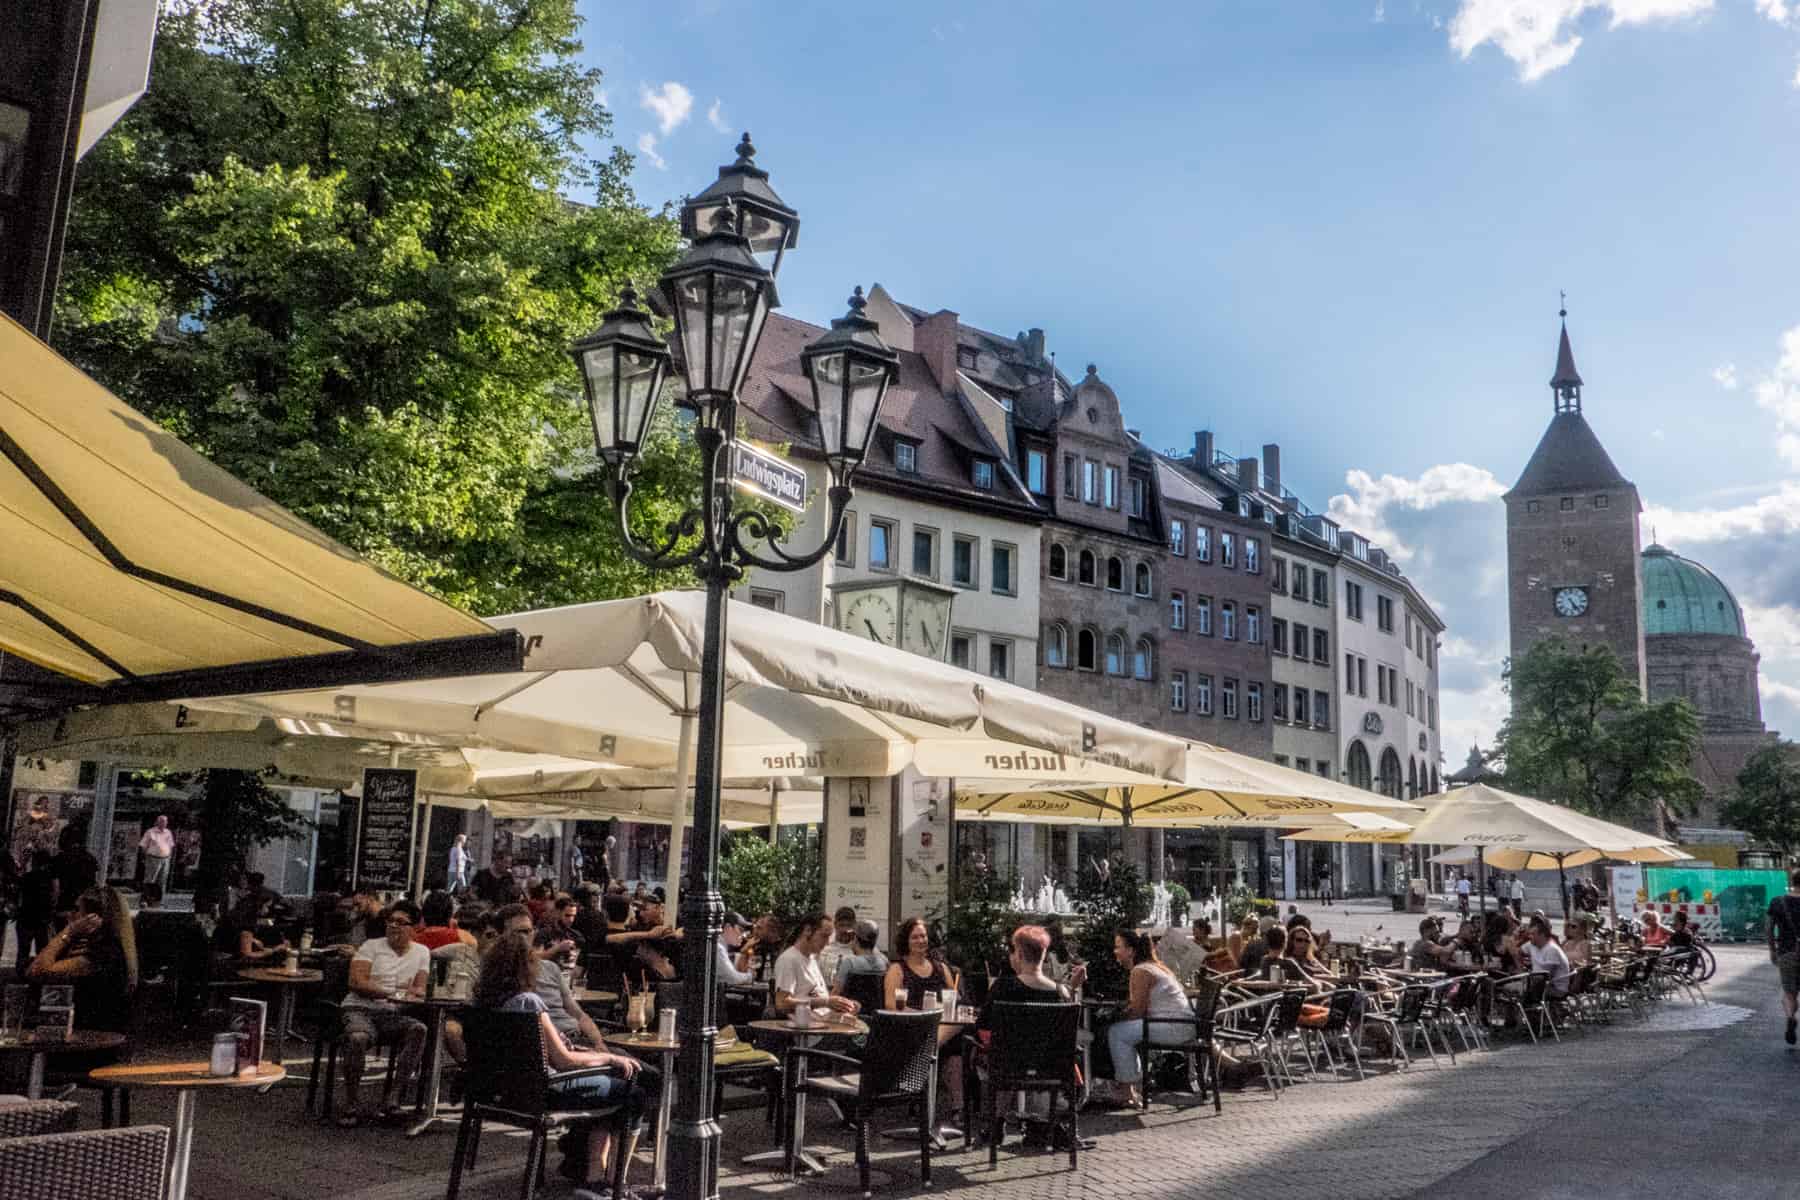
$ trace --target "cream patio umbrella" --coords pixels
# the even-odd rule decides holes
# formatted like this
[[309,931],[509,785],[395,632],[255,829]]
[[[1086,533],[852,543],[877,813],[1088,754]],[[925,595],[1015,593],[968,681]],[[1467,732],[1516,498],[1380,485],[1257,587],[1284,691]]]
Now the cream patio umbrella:
[[[726,709],[721,735],[723,777],[889,776],[910,765],[926,776],[1179,781],[1187,763],[1183,741],[920,656],[734,601],[725,655]],[[492,628],[518,630],[526,645],[525,670],[418,682],[190,700],[185,709],[302,724],[313,735],[378,738],[397,730],[425,745],[540,755],[604,767],[668,772],[676,784],[691,780],[706,597],[699,591],[669,593],[493,618]],[[684,824],[675,822],[670,861],[678,865]],[[580,788],[565,782],[542,790]],[[679,881],[667,884],[673,902]]]

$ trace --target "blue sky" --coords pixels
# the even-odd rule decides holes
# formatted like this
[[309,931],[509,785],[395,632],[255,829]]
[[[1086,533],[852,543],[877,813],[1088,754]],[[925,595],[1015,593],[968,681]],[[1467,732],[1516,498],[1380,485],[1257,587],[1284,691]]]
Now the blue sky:
[[1497,497],[1517,476],[1549,417],[1558,289],[1566,288],[1588,415],[1620,466],[1640,487],[1661,540],[1715,568],[1738,592],[1763,655],[1765,713],[1771,728],[1800,729],[1800,92],[1800,0],[1275,0],[1161,5],[913,3],[901,6],[587,0],[587,60],[602,69],[618,142],[640,151],[636,187],[653,204],[700,189],[748,127],[778,191],[802,213],[801,242],[782,270],[784,309],[815,322],[837,315],[851,284],[881,281],[896,297],[1005,333],[1040,325],[1066,371],[1095,361],[1151,445],[1182,448],[1204,427],[1235,451],[1281,442],[1287,486],[1394,549],[1451,625],[1442,704],[1453,765],[1472,736],[1485,741],[1505,708],[1497,677],[1505,650],[1503,524]]

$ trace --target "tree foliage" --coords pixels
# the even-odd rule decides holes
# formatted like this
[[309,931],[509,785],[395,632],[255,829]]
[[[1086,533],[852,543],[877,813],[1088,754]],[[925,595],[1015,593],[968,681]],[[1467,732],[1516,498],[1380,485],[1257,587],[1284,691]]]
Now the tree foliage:
[[1082,921],[1075,943],[1088,968],[1089,990],[1100,996],[1122,995],[1128,983],[1127,973],[1113,958],[1113,938],[1120,928],[1137,929],[1149,919],[1153,898],[1137,867],[1120,856],[1114,861],[1103,863],[1089,862],[1082,864],[1070,902]]
[[1506,666],[1505,681],[1513,699],[1513,712],[1498,734],[1496,757],[1504,761],[1504,782],[1509,790],[1569,806],[1603,819],[1647,822],[1665,833],[1674,819],[1690,814],[1703,794],[1690,765],[1699,742],[1700,725],[1693,707],[1682,698],[1647,705],[1609,647],[1593,646],[1575,650],[1557,639],[1546,639]]
[[[644,287],[674,255],[678,233],[668,212],[647,212],[630,191],[631,156],[589,157],[611,134],[596,71],[579,65],[575,0],[212,1],[170,4],[159,29],[149,92],[81,165],[54,338],[66,355],[237,476],[401,577],[481,613],[622,595],[687,581],[652,578],[618,550],[610,504],[591,481],[592,434],[567,346],[613,302],[627,280]],[[640,489],[647,523],[671,520],[698,474],[666,422],[648,448]]]
[[1746,832],[1757,842],[1776,847],[1789,856],[1800,851],[1800,749],[1794,742],[1785,740],[1767,745],[1753,754],[1737,778],[1738,792],[1722,807],[1721,816],[1727,823]]
[[962,970],[983,974],[998,973],[1010,953],[1009,936],[1026,919],[1013,905],[1020,884],[1016,872],[996,870],[985,858],[960,866],[954,876],[948,907],[928,914],[935,929],[935,938],[943,947],[950,962]]
[[720,890],[728,907],[751,918],[767,914],[775,915],[791,930],[798,920],[821,910],[823,891],[822,859],[816,835],[807,829],[784,834],[773,844],[760,831],[744,831],[727,834],[719,866]]

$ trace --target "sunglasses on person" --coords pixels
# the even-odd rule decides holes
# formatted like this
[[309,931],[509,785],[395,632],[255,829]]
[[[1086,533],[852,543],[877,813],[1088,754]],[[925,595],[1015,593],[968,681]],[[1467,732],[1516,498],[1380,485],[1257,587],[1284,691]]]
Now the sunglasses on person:
[[386,925],[390,927],[398,927],[409,928],[413,927],[414,922],[407,918],[400,916],[391,916],[386,919]]

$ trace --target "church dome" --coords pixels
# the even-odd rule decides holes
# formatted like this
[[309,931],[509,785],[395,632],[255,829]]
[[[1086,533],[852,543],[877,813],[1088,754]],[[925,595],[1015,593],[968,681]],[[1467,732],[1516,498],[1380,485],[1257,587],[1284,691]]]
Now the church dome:
[[1644,635],[1706,635],[1745,638],[1741,610],[1729,589],[1708,569],[1655,543],[1642,552]]

